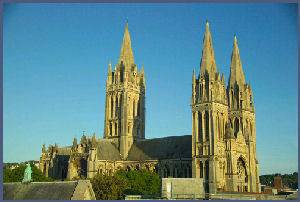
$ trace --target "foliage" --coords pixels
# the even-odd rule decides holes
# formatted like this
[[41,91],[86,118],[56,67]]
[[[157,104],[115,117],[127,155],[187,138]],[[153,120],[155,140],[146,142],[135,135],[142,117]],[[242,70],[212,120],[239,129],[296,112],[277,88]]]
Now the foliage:
[[[22,163],[16,168],[12,169],[7,166],[6,165],[3,169],[4,178],[3,181],[6,182],[22,182],[24,176],[24,172],[26,168],[26,164]],[[35,165],[31,164],[32,172],[32,180],[33,182],[37,182],[52,181],[52,179],[45,177],[43,174]]]
[[91,181],[95,195],[97,200],[113,200],[124,199],[124,189],[125,191],[127,185],[125,180],[116,176],[110,176],[106,175],[98,174],[91,179]]
[[274,185],[274,177],[277,176],[281,176],[282,178],[282,182],[283,186],[286,186],[293,189],[298,189],[298,172],[294,172],[293,174],[284,174],[282,175],[278,173],[269,175],[264,175],[260,176],[260,183],[264,185],[271,186],[273,187]]
[[116,176],[118,176],[123,179],[127,181],[127,185],[128,185],[125,191],[125,194],[129,194],[137,195],[135,194],[142,195],[147,195],[156,196],[160,195],[161,184],[161,180],[158,175],[158,174],[146,170],[142,170],[136,171],[138,170],[127,171],[121,170],[116,172]]
[[111,200],[124,199],[124,195],[145,195],[158,196],[160,195],[161,181],[157,174],[149,171],[144,170],[136,171],[127,171],[121,170],[116,172],[113,176],[105,175],[101,175],[99,174],[92,178],[91,181],[97,200]]

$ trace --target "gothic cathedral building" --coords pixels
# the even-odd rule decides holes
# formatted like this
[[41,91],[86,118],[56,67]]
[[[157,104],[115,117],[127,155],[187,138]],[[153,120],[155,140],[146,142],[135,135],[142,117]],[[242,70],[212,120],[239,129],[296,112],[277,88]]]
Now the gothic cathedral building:
[[200,66],[200,72],[198,76],[193,71],[192,82],[192,101],[191,105],[192,111],[192,157],[193,177],[204,179],[205,189],[209,192],[215,193],[218,190],[222,190],[258,192],[259,188],[258,162],[256,158],[256,144],[255,121],[255,115],[251,85],[246,83],[239,52],[236,35],[234,38],[230,69],[230,79],[226,90],[224,75],[221,75],[216,66],[213,44],[208,22],[206,22],[205,35],[204,33],[202,56]]
[[224,76],[219,73],[216,66],[211,34],[207,22],[204,36],[200,72],[198,76],[193,71],[192,82],[192,135],[178,136],[150,139],[145,139],[145,117],[146,113],[145,106],[146,82],[144,68],[138,68],[134,61],[134,56],[131,44],[131,39],[127,22],[126,24],[119,59],[113,70],[111,62],[108,66],[106,85],[105,116],[103,138],[97,138],[95,134],[87,137],[84,133],[79,142],[75,137],[71,146],[60,147],[56,144],[47,146],[43,145],[39,168],[47,176],[57,179],[70,179],[91,178],[98,174],[110,175],[119,170],[137,170],[144,169],[158,173],[160,177],[189,178],[202,178],[204,186],[206,192],[213,193],[220,191],[259,192],[259,183],[258,162],[256,158],[256,147],[255,116],[252,92],[250,85],[246,83],[243,71],[236,36],[234,39],[229,82],[226,90]]

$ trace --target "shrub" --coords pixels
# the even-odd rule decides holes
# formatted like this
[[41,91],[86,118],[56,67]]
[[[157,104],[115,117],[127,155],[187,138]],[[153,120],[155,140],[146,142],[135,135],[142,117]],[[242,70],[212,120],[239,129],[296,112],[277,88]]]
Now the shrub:
[[119,170],[121,171],[117,171],[115,175],[118,176],[123,179],[127,182],[127,187],[125,191],[125,194],[142,195],[160,196],[161,186],[161,180],[158,175],[159,174],[145,170],[141,170],[137,171],[135,170],[131,171],[127,171]]
[[125,191],[127,185],[125,180],[116,176],[111,176],[98,174],[91,179],[91,181],[95,195],[97,200],[113,200],[124,199],[124,189]]

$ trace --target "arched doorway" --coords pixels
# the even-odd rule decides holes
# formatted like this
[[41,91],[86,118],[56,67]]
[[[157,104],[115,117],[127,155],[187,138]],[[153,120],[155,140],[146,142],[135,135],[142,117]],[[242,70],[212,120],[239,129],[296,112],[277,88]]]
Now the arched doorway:
[[237,162],[237,186],[238,192],[247,192],[248,190],[248,179],[246,167],[245,162],[242,158],[243,157],[240,157]]

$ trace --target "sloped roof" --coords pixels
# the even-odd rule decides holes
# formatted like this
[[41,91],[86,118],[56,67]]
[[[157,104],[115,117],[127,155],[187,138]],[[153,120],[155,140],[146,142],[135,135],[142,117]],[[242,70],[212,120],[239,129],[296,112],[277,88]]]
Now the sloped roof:
[[187,135],[183,136],[172,136],[168,137],[151,139],[147,140],[141,140],[133,144],[128,154],[127,160],[159,160],[166,159],[187,158],[191,158],[192,154],[192,144],[191,135]]
[[4,200],[42,200],[40,199],[47,200],[82,200],[86,199],[91,200],[96,200],[95,195],[93,190],[92,185],[89,180],[80,180],[76,181],[67,181],[61,182],[63,181],[53,182],[34,182],[25,184],[20,182],[12,183],[3,183],[3,196]]
[[117,148],[113,144],[111,141],[106,140],[102,139],[104,140],[100,140],[97,144],[97,156],[98,160],[113,160],[111,161],[117,160],[121,160],[120,154]]
[[4,193],[4,200],[36,200],[40,199],[49,200],[70,200],[74,192],[76,185],[77,187],[77,182],[75,181],[72,181],[68,182],[36,182],[25,184],[18,182],[20,183],[4,183],[3,189]]

